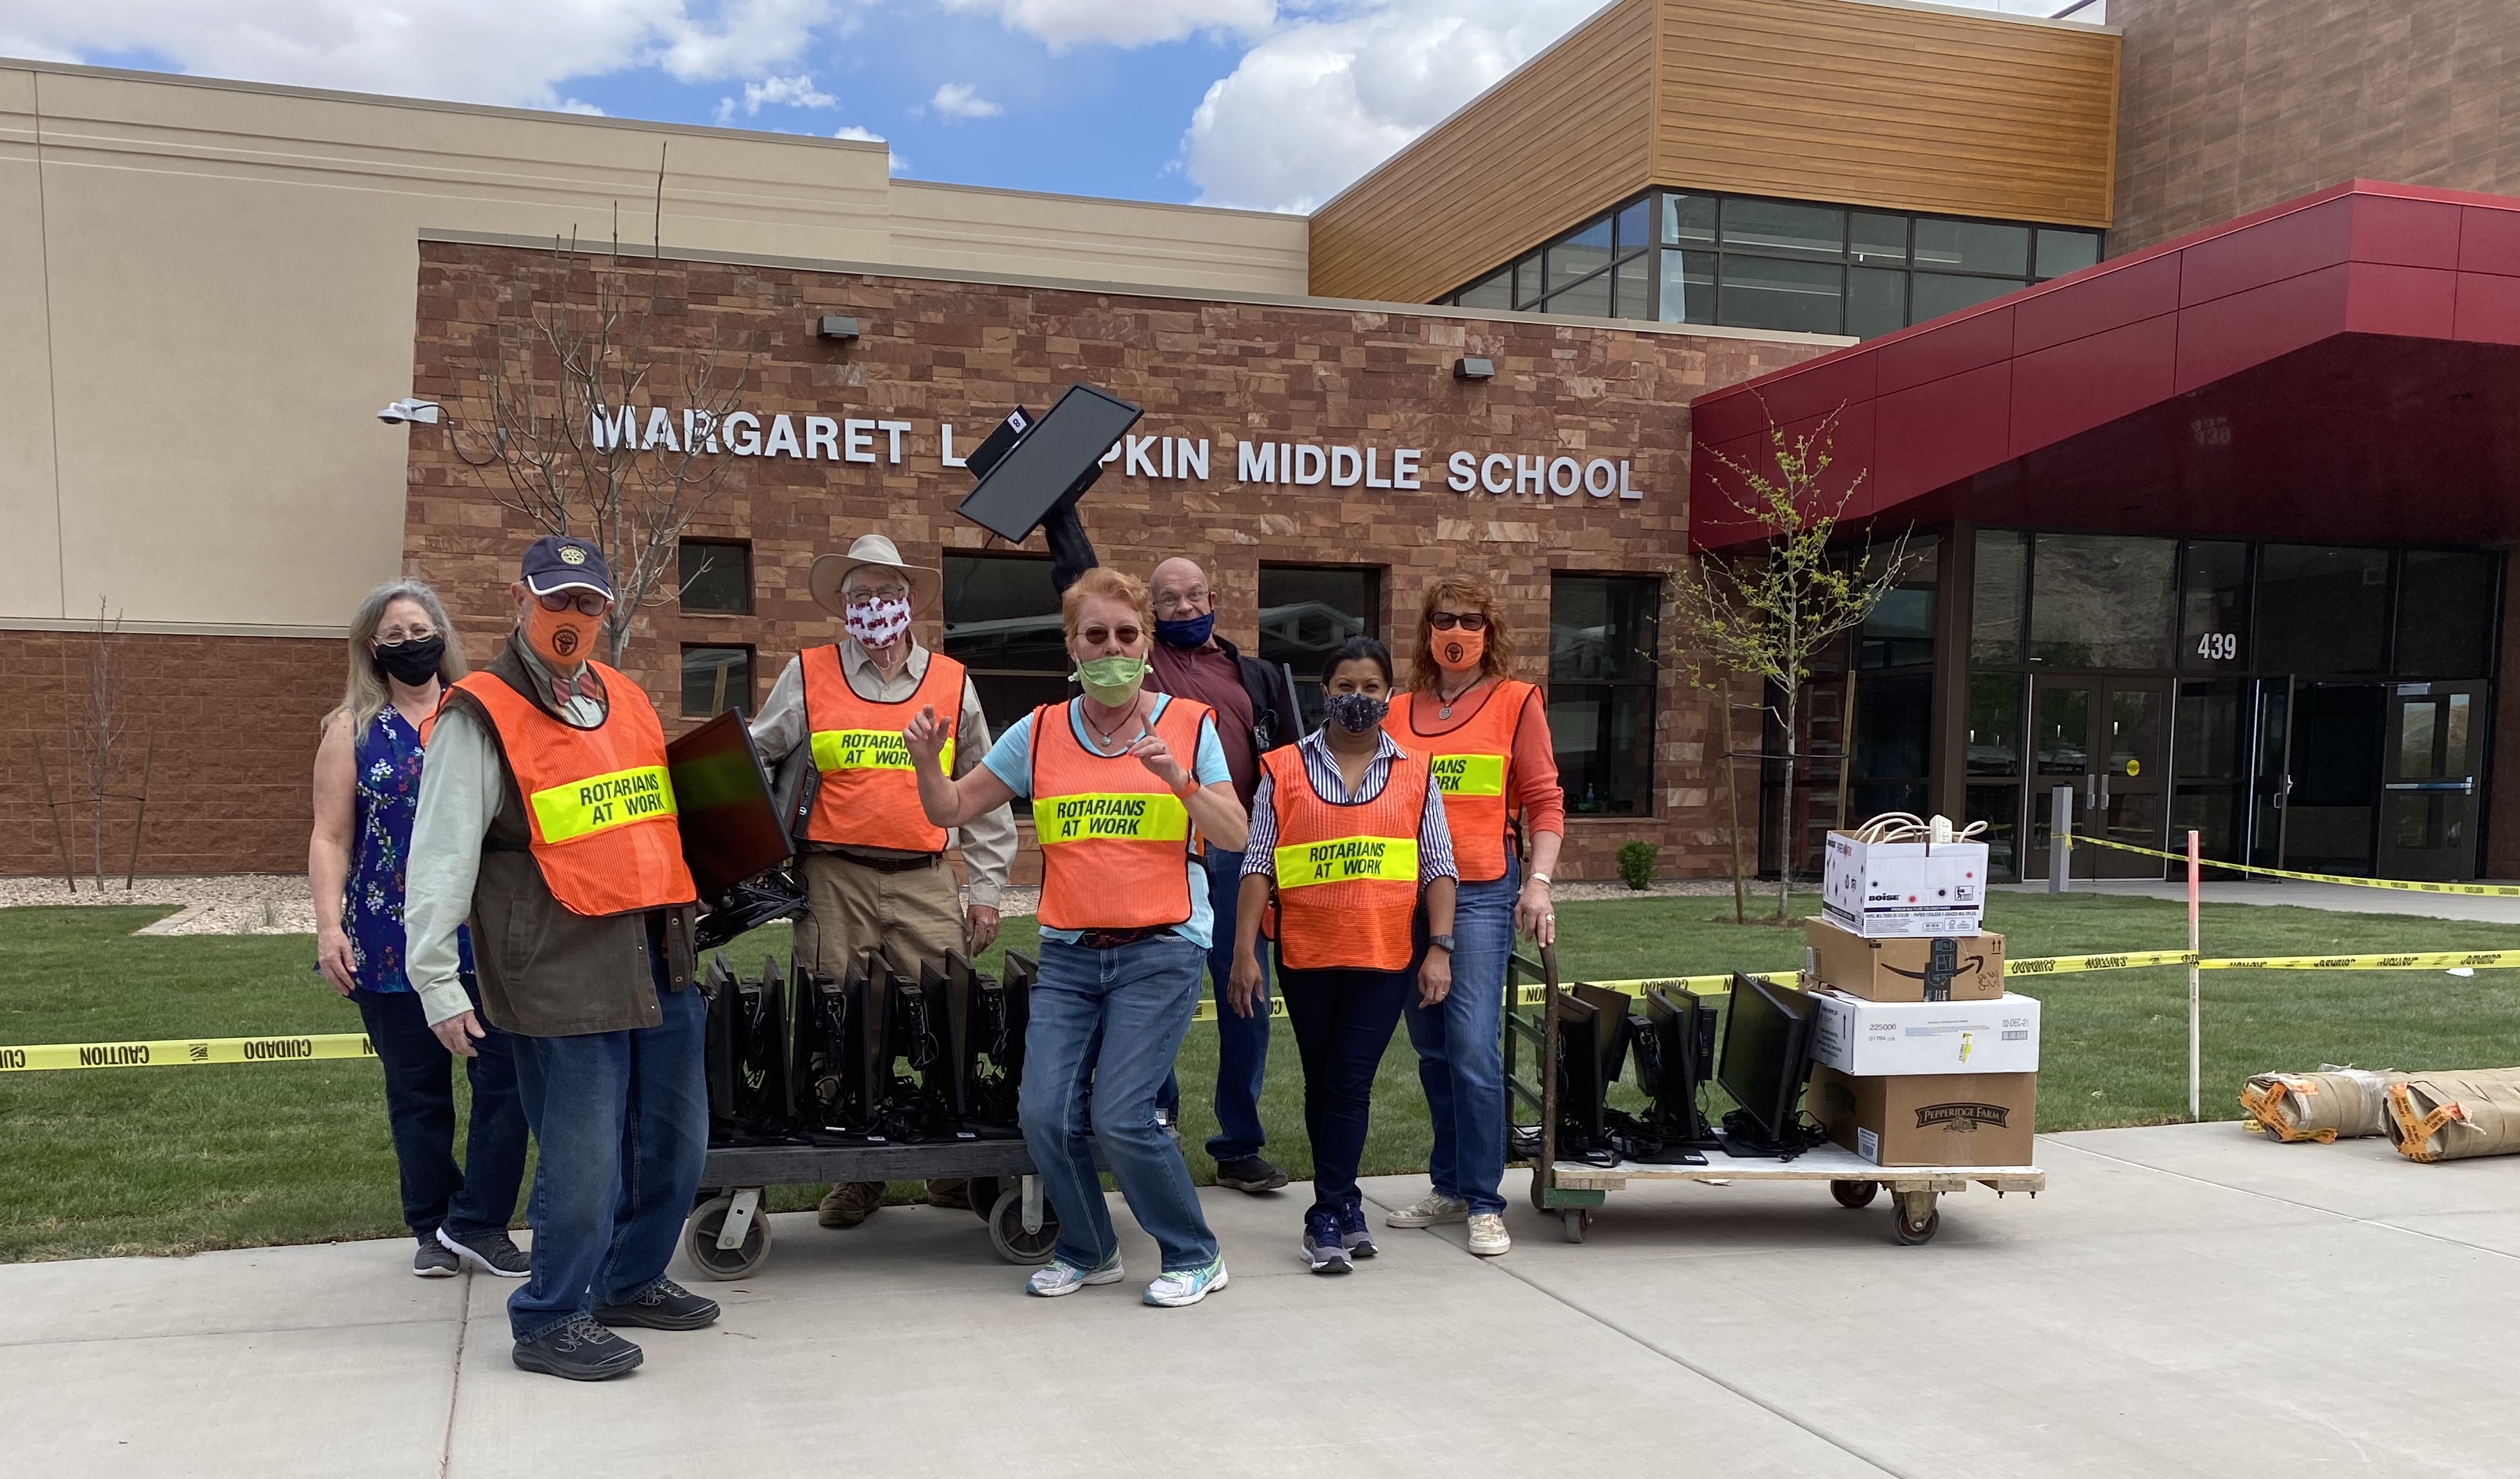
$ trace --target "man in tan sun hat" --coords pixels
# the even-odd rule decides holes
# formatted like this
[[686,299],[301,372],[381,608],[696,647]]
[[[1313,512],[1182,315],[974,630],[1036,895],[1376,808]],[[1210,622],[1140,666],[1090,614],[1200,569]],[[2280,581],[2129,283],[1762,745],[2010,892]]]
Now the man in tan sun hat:
[[[935,604],[939,572],[904,562],[890,538],[872,533],[856,539],[845,556],[824,554],[812,565],[809,582],[813,600],[841,618],[844,633],[835,643],[804,650],[783,669],[750,732],[766,762],[774,765],[800,746],[808,746],[821,780],[798,858],[808,908],[796,928],[795,953],[814,969],[837,980],[854,955],[878,946],[908,969],[957,949],[974,955],[992,943],[999,926],[999,904],[1016,843],[1012,813],[1004,805],[960,829],[959,841],[970,878],[967,904],[943,856],[957,836],[926,822],[900,731],[924,706],[954,717],[944,759],[951,776],[971,770],[991,746],[989,727],[962,663],[918,645],[909,632],[913,614]],[[835,1185],[820,1206],[824,1227],[855,1227],[881,1204],[882,1182]],[[930,1181],[929,1200],[941,1206],[968,1206],[966,1182]]]

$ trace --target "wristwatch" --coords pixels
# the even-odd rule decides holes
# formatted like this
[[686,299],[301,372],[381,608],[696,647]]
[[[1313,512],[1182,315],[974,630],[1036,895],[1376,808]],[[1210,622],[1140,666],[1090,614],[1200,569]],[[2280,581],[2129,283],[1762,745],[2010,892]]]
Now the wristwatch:
[[1429,934],[1427,941],[1429,948],[1441,948],[1449,954],[1455,952],[1456,947],[1453,934]]

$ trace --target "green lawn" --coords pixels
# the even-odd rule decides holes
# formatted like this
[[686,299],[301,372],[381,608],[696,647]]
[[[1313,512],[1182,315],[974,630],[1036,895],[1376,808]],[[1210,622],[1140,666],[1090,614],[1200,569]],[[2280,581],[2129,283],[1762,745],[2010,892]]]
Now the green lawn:
[[[386,1236],[400,1232],[392,1158],[373,1063],[318,1063],[0,1074],[0,1261]],[[0,911],[0,1045],[360,1030],[356,1012],[310,974],[308,938],[132,937],[160,909],[32,908]],[[2484,970],[2465,980],[2438,972],[2209,972],[2205,975],[2205,1113],[2234,1118],[2233,1095],[2248,1073],[2336,1061],[2404,1068],[2504,1066],[2520,1061],[2520,972]],[[2176,967],[2017,981],[2047,1003],[2040,1128],[2048,1130],[2157,1122],[2184,1114],[2185,972]],[[1688,898],[1562,904],[1565,975],[1600,979],[1790,967],[1800,960],[1798,933],[1720,922],[1730,901]],[[2520,927],[2225,904],[2204,912],[2207,954],[2281,955],[2520,947]],[[2142,899],[2001,895],[1988,911],[2014,958],[2183,946],[2183,907]],[[1385,1174],[1423,1167],[1427,1128],[1404,1033],[1383,1063],[1367,1171]],[[1273,1155],[1298,1176],[1309,1174],[1293,1045],[1280,1022],[1263,1109]],[[1181,1055],[1186,1142],[1202,1182],[1213,1170],[1196,1148],[1212,1129],[1213,1028],[1198,1025]],[[768,930],[730,951],[742,970],[785,949],[785,929]],[[807,1206],[819,1188],[783,1190],[773,1205]],[[1010,943],[1029,949],[1030,921],[1009,920]]]

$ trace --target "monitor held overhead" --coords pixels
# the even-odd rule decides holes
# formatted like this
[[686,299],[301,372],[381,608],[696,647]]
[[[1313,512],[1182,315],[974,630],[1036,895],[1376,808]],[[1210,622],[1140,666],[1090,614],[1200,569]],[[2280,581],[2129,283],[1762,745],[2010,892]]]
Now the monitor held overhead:
[[1021,542],[1058,505],[1082,493],[1100,474],[1102,459],[1143,415],[1143,409],[1081,382],[1069,387],[1053,407],[993,461],[956,510],[963,516],[1012,542]]

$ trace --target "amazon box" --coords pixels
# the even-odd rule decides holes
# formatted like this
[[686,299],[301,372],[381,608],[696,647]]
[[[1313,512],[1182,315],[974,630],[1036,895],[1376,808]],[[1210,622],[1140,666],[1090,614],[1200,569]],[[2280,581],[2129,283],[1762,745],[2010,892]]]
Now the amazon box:
[[1984,842],[1955,841],[1937,845],[1925,840],[1871,842],[1843,831],[1831,831],[1825,837],[1822,896],[1822,915],[1848,931],[1868,938],[1967,935],[1979,931],[1985,896],[1989,852]]
[[1851,1076],[2028,1073],[2038,1069],[2041,1003],[2035,998],[2008,994],[1990,1002],[1874,1003],[1824,990],[1809,994],[1815,1009],[1811,1058]]
[[1936,937],[1866,938],[1853,933],[1824,919],[1814,918],[1806,922],[1806,943],[1811,952],[1812,973],[1821,985],[1867,1000],[1891,1002],[1993,1000],[2003,995],[2004,937],[1996,933],[1968,933]]
[[2037,1079],[2036,1073],[1915,1075],[1857,1077],[1815,1063],[1805,1097],[1806,1107],[1824,1128],[1833,1143],[1881,1167],[2028,1167],[2033,1164]]

